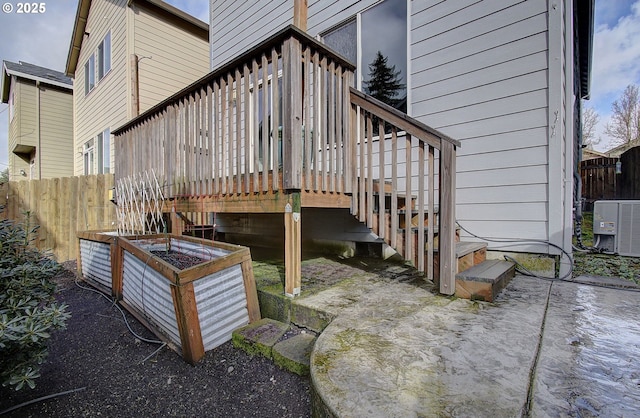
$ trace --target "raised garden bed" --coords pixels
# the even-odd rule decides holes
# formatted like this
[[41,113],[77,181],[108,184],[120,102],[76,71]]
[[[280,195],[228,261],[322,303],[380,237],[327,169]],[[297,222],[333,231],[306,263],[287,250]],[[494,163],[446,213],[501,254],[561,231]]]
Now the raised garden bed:
[[[260,319],[260,315],[249,249],[241,246],[176,235],[152,235],[136,237],[114,237],[110,240],[94,232],[90,240],[88,236],[79,234],[80,246],[83,240],[92,242],[88,247],[98,243],[110,242],[111,292],[127,309],[191,363],[195,363],[208,351],[229,340],[234,329]],[[95,263],[99,263],[103,273],[105,262],[101,257],[89,257],[81,252],[81,258],[78,262],[82,277],[98,288],[108,287],[95,278]],[[106,254],[106,250],[98,245],[100,254]]]

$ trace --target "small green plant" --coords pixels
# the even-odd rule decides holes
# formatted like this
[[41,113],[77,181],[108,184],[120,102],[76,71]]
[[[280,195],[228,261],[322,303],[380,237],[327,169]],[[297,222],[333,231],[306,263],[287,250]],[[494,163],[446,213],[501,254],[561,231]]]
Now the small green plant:
[[0,220],[0,376],[3,386],[11,385],[16,390],[22,389],[25,385],[31,388],[35,388],[35,379],[40,376],[39,370],[47,355],[46,345],[52,330],[65,328],[67,320],[70,316],[64,304],[57,304],[54,299],[55,284],[51,280],[60,269],[60,265],[29,245],[38,227],[30,227],[30,214],[26,212],[24,224],[6,220]]

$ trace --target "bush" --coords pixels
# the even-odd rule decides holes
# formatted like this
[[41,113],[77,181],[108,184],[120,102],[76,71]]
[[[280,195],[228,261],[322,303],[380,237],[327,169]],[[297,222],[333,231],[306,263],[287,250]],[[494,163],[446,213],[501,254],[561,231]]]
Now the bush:
[[0,221],[0,376],[3,386],[12,385],[16,391],[22,389],[25,384],[32,389],[36,386],[34,381],[39,375],[39,370],[47,355],[47,342],[50,337],[50,331],[65,328],[66,320],[71,316],[66,310],[67,306],[55,303],[54,298],[55,285],[51,280],[61,268],[59,264],[30,246],[30,241],[38,227],[29,227],[29,213],[25,216],[26,224],[21,224],[6,220]]

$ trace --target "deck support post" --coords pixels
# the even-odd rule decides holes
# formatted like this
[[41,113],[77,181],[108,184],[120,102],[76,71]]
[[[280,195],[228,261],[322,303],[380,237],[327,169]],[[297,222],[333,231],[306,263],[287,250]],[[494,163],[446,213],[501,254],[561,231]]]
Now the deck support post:
[[286,296],[293,297],[300,295],[301,289],[301,196],[300,192],[289,193],[285,208],[284,217],[285,239],[284,238],[285,254],[285,292]]
[[170,225],[171,227],[169,233],[180,236],[183,235],[185,225],[183,219],[175,209],[176,208],[172,208],[170,215]]
[[456,156],[455,145],[447,141],[441,141],[440,160],[440,218],[439,243],[440,293],[447,295],[453,295],[455,292],[455,277],[457,270],[457,266],[455,252],[455,199],[456,185],[455,181],[456,169]]

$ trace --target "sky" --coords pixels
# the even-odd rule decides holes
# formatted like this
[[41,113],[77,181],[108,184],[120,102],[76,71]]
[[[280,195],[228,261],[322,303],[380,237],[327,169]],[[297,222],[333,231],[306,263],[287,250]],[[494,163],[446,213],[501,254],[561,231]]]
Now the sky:
[[[604,127],[610,116],[612,102],[619,97],[628,84],[640,84],[640,0],[596,0],[593,64],[591,83],[591,97],[587,105],[595,108],[600,116],[600,122],[596,129],[596,135],[602,139],[596,149],[603,151],[612,147],[604,132]],[[21,14],[0,12],[0,60],[23,61],[60,71],[64,71],[78,0],[44,0],[45,10],[43,14]],[[208,23],[209,17],[208,0],[164,0]],[[8,113],[6,104],[0,104],[0,170],[4,169],[8,162],[7,136],[8,132]],[[3,5],[10,3],[14,8],[18,1],[14,0],[0,0]]]

